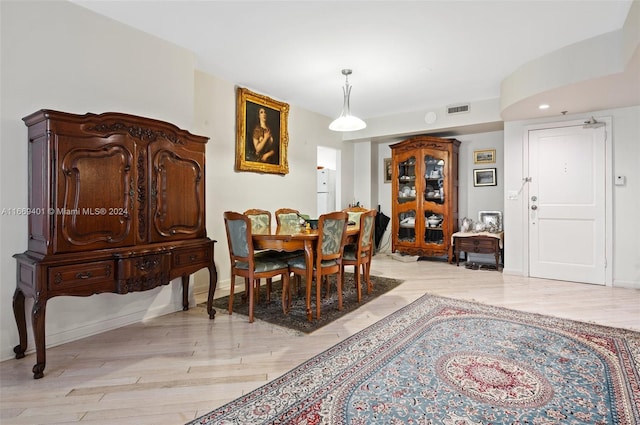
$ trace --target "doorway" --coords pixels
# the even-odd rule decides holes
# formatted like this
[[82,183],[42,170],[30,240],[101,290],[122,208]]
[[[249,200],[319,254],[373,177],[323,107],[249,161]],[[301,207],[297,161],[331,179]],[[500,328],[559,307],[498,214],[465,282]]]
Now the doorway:
[[[333,171],[331,176],[333,194],[328,197],[318,189],[317,214],[318,215],[327,211],[335,211],[340,209],[342,193],[341,188],[341,171],[340,167],[341,161],[341,151],[334,148],[323,146],[317,146],[317,166],[319,170],[321,168]],[[332,199],[328,206],[327,203],[326,198]]]
[[609,160],[606,129],[611,127],[603,121],[593,125],[587,125],[583,122],[575,123],[564,123],[551,127],[528,130],[529,178],[528,203],[529,276],[604,285],[607,281],[607,246],[611,244],[607,236],[607,192]]

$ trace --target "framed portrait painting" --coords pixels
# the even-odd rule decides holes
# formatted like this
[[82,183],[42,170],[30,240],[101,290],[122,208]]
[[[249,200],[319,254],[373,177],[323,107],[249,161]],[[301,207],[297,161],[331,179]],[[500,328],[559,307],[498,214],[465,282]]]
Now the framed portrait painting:
[[287,149],[288,145],[288,119],[289,105],[250,91],[245,88],[237,87],[236,146],[236,170],[288,175]]

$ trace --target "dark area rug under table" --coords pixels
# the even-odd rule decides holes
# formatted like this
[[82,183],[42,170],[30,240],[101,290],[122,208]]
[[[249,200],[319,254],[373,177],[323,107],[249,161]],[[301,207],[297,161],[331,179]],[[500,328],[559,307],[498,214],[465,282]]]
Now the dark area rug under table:
[[[306,316],[305,295],[305,278],[302,279],[300,292],[298,295],[294,285],[291,311],[286,315],[282,312],[282,286],[280,281],[273,281],[270,302],[266,303],[266,287],[263,279],[260,294],[259,301],[254,308],[254,319],[260,320],[306,333],[310,333],[343,316],[401,284],[403,280],[375,276],[371,276],[373,287],[371,294],[367,294],[366,284],[363,283],[361,302],[357,303],[357,296],[353,273],[345,273],[343,292],[343,310],[337,310],[337,292],[335,284],[335,276],[330,276],[331,287],[330,296],[327,298],[323,296],[321,303],[321,316],[318,321],[315,317],[316,306],[315,287],[315,281],[312,290],[311,306],[313,314],[313,321],[308,321]],[[244,291],[234,294],[233,314],[239,314],[248,316],[248,304],[244,298]],[[214,299],[213,305],[218,314],[227,314],[229,296]]]

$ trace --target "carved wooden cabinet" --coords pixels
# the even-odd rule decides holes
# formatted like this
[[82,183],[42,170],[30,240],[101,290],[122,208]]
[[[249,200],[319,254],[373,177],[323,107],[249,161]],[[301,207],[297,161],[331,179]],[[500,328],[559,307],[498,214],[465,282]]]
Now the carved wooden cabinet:
[[428,136],[417,136],[401,142],[391,145],[392,157],[392,251],[413,255],[428,256],[450,256],[451,236],[458,229],[458,163],[460,141],[453,139],[446,139]]
[[181,277],[183,289],[183,309],[188,309],[189,274],[208,267],[210,279],[208,310],[211,319],[216,314],[211,303],[217,280],[214,258],[214,241],[206,237],[205,218],[205,137],[197,136],[166,122],[119,113],[77,115],[49,110],[40,110],[22,119],[28,127],[29,164],[28,251],[14,256],[17,261],[17,284],[13,305],[21,343],[13,349],[17,358],[24,357],[27,344],[25,312],[25,297],[35,298],[31,315],[38,363],[33,367],[34,378],[42,378],[45,365],[45,313],[47,300],[55,296],[86,296],[107,292],[123,294],[151,289]]

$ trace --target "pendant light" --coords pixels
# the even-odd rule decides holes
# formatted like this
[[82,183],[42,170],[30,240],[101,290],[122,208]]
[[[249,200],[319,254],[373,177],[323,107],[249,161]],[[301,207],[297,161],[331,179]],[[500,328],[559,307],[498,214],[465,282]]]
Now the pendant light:
[[350,95],[351,87],[348,81],[348,77],[353,71],[349,69],[343,69],[341,74],[345,75],[345,85],[343,89],[344,97],[344,102],[341,115],[329,125],[329,129],[335,131],[341,131],[343,132],[360,130],[366,128],[366,123],[362,120],[350,114]]

